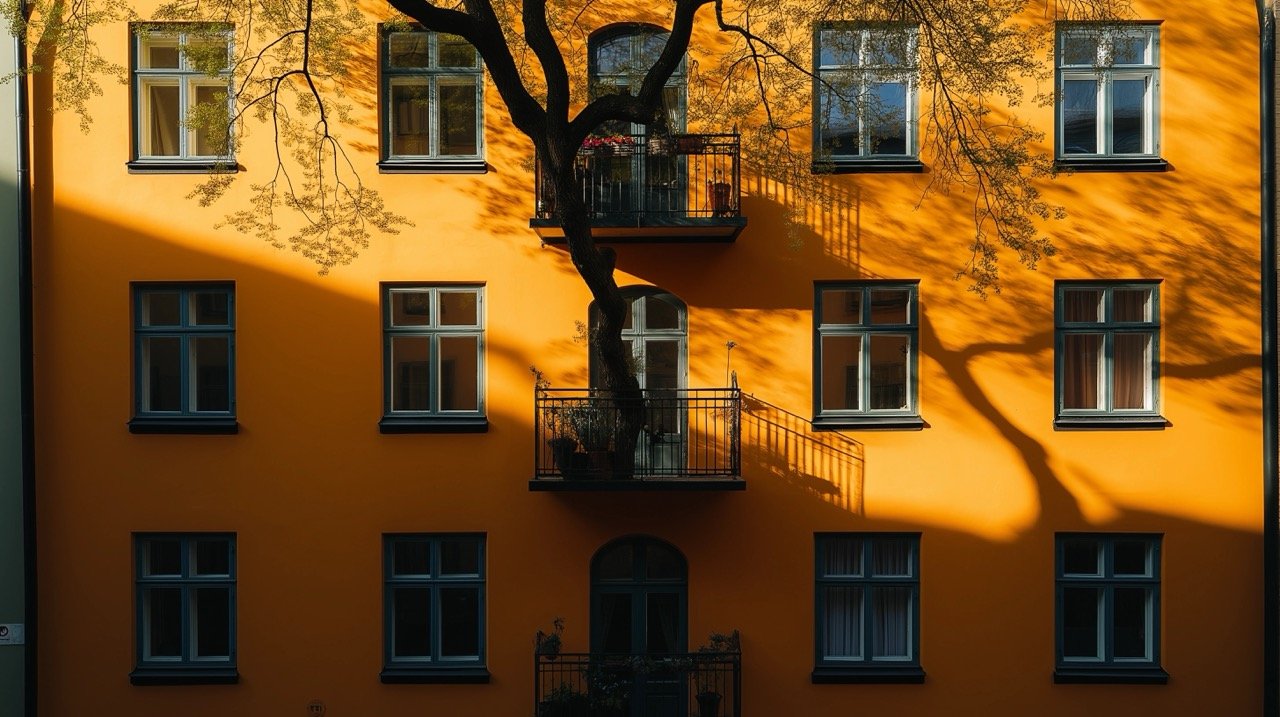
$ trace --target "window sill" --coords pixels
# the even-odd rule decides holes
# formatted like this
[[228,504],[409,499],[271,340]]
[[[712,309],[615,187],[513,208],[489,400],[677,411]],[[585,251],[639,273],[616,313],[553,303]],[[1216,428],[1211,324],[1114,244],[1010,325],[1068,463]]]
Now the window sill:
[[926,425],[923,419],[918,416],[892,415],[894,416],[816,416],[812,421],[812,427],[817,430],[922,430]]
[[1168,673],[1159,667],[1106,668],[1098,667],[1080,668],[1059,666],[1054,673],[1054,683],[1059,684],[1167,684],[1169,677]]
[[219,173],[235,173],[241,170],[237,162],[198,160],[134,160],[126,163],[129,173],[134,174],[196,174]]
[[175,417],[137,416],[129,421],[128,425],[130,433],[139,434],[234,434],[238,433],[238,423],[236,417]]
[[419,160],[397,159],[389,159],[378,162],[379,172],[385,174],[482,174],[488,172],[488,165],[484,159],[425,159]]
[[874,159],[845,161],[815,162],[811,165],[811,171],[816,174],[887,173],[924,173],[924,164],[916,159],[904,159],[880,160]]
[[129,676],[131,684],[139,686],[164,685],[191,685],[236,684],[239,680],[237,667],[218,667],[196,666],[166,667],[150,666],[136,668]]
[[484,433],[488,431],[488,422],[486,416],[469,417],[384,416],[379,422],[379,431],[384,434],[445,433]]
[[925,671],[919,666],[897,666],[835,667],[816,667],[811,674],[812,684],[922,684],[925,680]]
[[1142,158],[1065,158],[1061,157],[1055,160],[1055,169],[1076,172],[1165,172],[1170,170],[1171,166],[1167,161],[1160,157]]
[[483,666],[434,668],[391,666],[384,668],[380,675],[380,679],[383,684],[488,684],[490,680],[490,672]]
[[1054,421],[1054,430],[1162,430],[1171,424],[1164,417],[1157,415],[1128,416],[1120,415],[1107,415],[1073,416],[1058,416]]

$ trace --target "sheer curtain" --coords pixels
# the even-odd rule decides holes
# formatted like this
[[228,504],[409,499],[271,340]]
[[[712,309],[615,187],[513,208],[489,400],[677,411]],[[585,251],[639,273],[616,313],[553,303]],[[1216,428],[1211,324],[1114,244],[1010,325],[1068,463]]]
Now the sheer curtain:
[[[1099,403],[1102,349],[1102,334],[1067,333],[1063,339],[1064,360],[1063,365],[1063,409],[1092,409],[1101,408]],[[1062,317],[1065,322],[1078,322],[1097,323],[1101,321],[1100,311],[1102,292],[1097,290],[1064,291]]]
[[[871,608],[871,644],[872,658],[910,659],[910,638],[911,588],[894,586],[873,587],[873,596]],[[873,574],[877,577],[905,577],[911,574],[911,547],[905,540],[877,541],[872,550]]]

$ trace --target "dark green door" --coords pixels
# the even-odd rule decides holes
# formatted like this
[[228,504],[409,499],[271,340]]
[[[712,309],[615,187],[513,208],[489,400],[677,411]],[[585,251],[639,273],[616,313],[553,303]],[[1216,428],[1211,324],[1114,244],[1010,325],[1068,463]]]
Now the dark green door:
[[[604,690],[616,689],[619,700],[629,706],[629,717],[685,717],[687,713],[687,695],[682,673],[670,667],[671,656],[687,651],[687,567],[683,556],[671,545],[653,538],[635,537],[613,541],[599,551],[592,562],[591,629],[592,654],[600,656],[600,684]],[[623,664],[623,656],[642,656],[650,659],[629,662],[625,668],[610,667]],[[643,669],[630,669],[635,664],[641,665]]]

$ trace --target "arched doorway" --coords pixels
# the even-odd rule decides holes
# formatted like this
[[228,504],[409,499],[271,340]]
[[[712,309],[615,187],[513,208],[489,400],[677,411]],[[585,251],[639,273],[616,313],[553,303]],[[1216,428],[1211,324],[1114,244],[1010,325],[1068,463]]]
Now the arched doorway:
[[[591,565],[591,649],[593,654],[661,657],[687,652],[687,563],[680,551],[670,544],[652,537],[634,536],[615,540],[602,547],[593,557]],[[678,673],[664,674],[660,669],[636,671],[629,676],[632,682],[629,692],[630,714],[634,717],[682,717],[688,712],[685,685]]]

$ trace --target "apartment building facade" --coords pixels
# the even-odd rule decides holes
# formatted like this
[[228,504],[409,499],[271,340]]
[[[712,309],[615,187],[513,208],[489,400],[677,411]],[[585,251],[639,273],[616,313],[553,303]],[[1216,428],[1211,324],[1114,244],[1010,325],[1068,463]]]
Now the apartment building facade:
[[[391,24],[354,39],[352,113],[343,131],[362,179],[414,224],[321,276],[308,258],[218,226],[273,170],[272,132],[250,124],[233,157],[238,181],[210,208],[190,198],[203,173],[226,167],[215,137],[192,126],[192,108],[220,97],[228,80],[194,67],[189,26],[115,23],[96,32],[104,54],[129,64],[129,81],[91,100],[95,127],[86,135],[70,115],[32,113],[40,631],[40,713],[56,717],[106,709],[139,715],[212,714],[750,715],[860,711],[930,715],[1257,714],[1263,707],[1263,476],[1257,12],[1245,4],[1140,2],[1122,23],[1044,25],[1055,91],[1047,104],[1020,108],[1064,173],[1038,189],[1067,215],[1044,226],[1059,252],[1033,272],[1006,266],[1001,291],[982,301],[954,277],[972,233],[973,197],[962,190],[920,198],[932,174],[919,119],[930,104],[911,75],[912,27],[839,23],[815,27],[813,142],[825,152],[827,203],[806,204],[753,168],[733,127],[686,126],[684,83],[700,59],[696,47],[669,87],[672,136],[621,130],[590,138],[578,155],[582,190],[631,306],[625,338],[645,395],[640,405],[601,393],[586,340],[595,321],[590,295],[568,258],[553,203],[473,49],[448,36]],[[597,83],[620,86],[660,39],[661,18],[601,24],[584,44]],[[831,100],[823,75],[857,76],[881,112]],[[57,90],[47,77],[34,78],[36,103]]]

